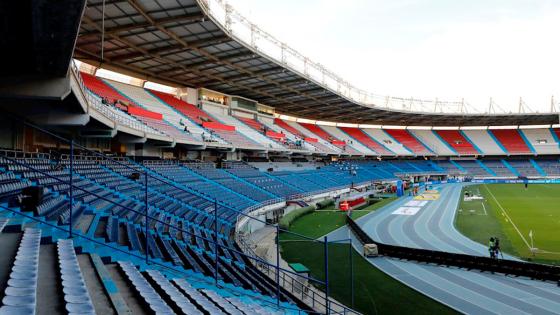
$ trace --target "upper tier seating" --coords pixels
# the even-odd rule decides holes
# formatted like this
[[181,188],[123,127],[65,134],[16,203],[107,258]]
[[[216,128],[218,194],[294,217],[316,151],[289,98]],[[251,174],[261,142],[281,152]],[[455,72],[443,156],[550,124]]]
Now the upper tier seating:
[[551,129],[551,133],[552,131],[554,138],[555,136],[555,139],[559,144],[560,147],[560,129],[556,128],[552,128],[554,129]]
[[[175,136],[173,137],[180,139],[188,139],[191,141],[202,141],[201,135],[204,131],[199,127],[176,111],[153,96],[143,88],[114,81],[106,80],[106,82],[114,88],[119,91],[140,106],[150,111],[162,114],[165,122],[173,126],[178,132],[173,132]],[[189,129],[185,133],[185,126]]]
[[308,141],[305,141],[306,146],[308,144],[314,147],[317,152],[324,153],[335,153],[337,152],[327,145],[323,144],[319,139],[315,138],[310,138],[300,130],[299,130],[288,122],[278,118],[274,119],[274,124],[278,126],[287,132],[293,134],[299,140],[304,140],[308,137]]
[[117,101],[125,100],[124,101],[132,103],[131,101],[127,99],[108,85],[98,77],[85,73],[81,72],[81,76],[86,87],[92,92],[102,98],[107,99],[110,104],[114,104]]
[[[88,89],[100,97],[105,98],[111,103],[119,101],[127,105],[125,110],[129,110],[130,107],[141,107],[136,101],[124,96],[104,81],[94,76],[83,73],[84,83]],[[131,111],[131,115],[149,127],[178,140],[179,141],[189,143],[196,141],[200,141],[199,139],[195,139],[192,135],[188,134],[167,122],[151,115],[145,115],[135,111]],[[126,87],[130,87],[128,85],[116,82],[112,82],[117,85]]]
[[462,155],[476,155],[480,153],[476,149],[467,138],[465,138],[461,132],[457,130],[434,130],[434,132],[438,134],[443,140],[447,142],[447,144],[453,148],[457,154]]
[[254,141],[259,145],[266,148],[277,149],[284,149],[284,147],[277,142],[267,137],[261,133],[246,125],[242,122],[234,117],[229,115],[225,115],[217,113],[211,114],[220,121],[225,124],[235,126],[237,132],[246,137],[250,141]]
[[194,105],[186,102],[170,94],[153,90],[149,90],[152,94],[187,117],[191,120],[195,122],[196,124],[201,125],[203,121],[212,121],[213,119],[206,112]]
[[450,148],[448,144],[436,134],[431,130],[411,130],[407,130],[412,134],[428,147],[435,153],[440,156],[452,156],[456,155],[456,152]]
[[490,134],[488,130],[463,130],[463,133],[475,144],[482,154],[487,155],[502,155],[507,153],[504,151],[496,141]]
[[243,123],[247,126],[251,128],[258,133],[266,137],[270,140],[272,141],[270,142],[275,144],[272,146],[275,148],[284,148],[281,141],[286,139],[278,138],[274,138],[270,137],[267,135],[267,131],[270,132],[269,128],[262,124],[258,121],[254,119],[239,116],[235,116],[236,119]]
[[344,153],[355,154],[361,154],[353,148],[343,141],[331,135],[327,132],[321,127],[315,124],[305,123],[297,123],[306,129],[310,132],[315,136],[317,136],[333,146],[336,147]]
[[388,135],[383,129],[379,129],[363,128],[362,131],[368,135],[381,144],[389,150],[395,153],[396,155],[401,156],[413,155],[413,153],[409,150],[402,144],[397,141]]
[[[340,129],[334,126],[322,126],[321,128],[330,134],[335,138],[346,142],[347,152],[349,148],[355,149],[358,153],[370,156],[376,154],[376,153],[358,141],[354,139],[346,133]],[[354,154],[356,153],[351,153]]]
[[379,155],[392,155],[393,153],[388,150],[378,142],[374,141],[371,137],[366,134],[362,130],[358,128],[344,127],[340,127],[338,128],[345,132],[363,145],[367,147]]
[[267,129],[277,134],[276,136],[281,135],[283,138],[270,137],[282,143],[282,145],[289,148],[288,149],[309,151],[312,152],[317,150],[317,148],[306,142],[300,140],[301,138],[285,130],[278,125],[274,123],[274,118],[271,119],[267,118],[261,118],[262,120],[258,122],[267,127]]
[[517,129],[498,129],[494,130],[488,130],[501,144],[507,151],[506,154],[531,154],[533,153],[525,141],[522,137]]
[[293,121],[282,120],[282,122],[290,126],[294,129],[301,135],[303,139],[310,143],[317,148],[319,152],[322,152],[332,154],[338,154],[342,153],[342,150],[336,146],[332,145],[330,142],[315,134],[308,129],[304,127],[298,123]]
[[554,138],[552,129],[543,128],[545,129],[520,129],[519,132],[523,134],[531,146],[533,147],[537,154],[560,154],[560,149],[559,144]]
[[431,155],[433,154],[429,149],[406,130],[402,129],[384,129],[384,131],[407,148],[416,155]]

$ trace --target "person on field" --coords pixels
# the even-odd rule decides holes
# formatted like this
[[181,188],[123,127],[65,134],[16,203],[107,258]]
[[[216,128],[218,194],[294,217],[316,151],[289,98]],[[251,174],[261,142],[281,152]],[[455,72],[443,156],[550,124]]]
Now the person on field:
[[495,245],[495,241],[494,237],[491,237],[489,242],[489,246],[488,248],[490,256],[490,258],[494,259],[496,258]]
[[[501,254],[500,242],[498,237],[495,237],[494,248],[494,254],[496,258],[497,258],[499,254]],[[503,255],[502,256],[503,258]]]

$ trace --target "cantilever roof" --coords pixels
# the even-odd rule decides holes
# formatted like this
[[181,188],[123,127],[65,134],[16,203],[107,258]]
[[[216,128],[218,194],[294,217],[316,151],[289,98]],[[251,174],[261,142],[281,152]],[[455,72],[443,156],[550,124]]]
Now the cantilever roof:
[[[278,113],[317,120],[371,124],[400,125],[487,125],[558,124],[558,114],[502,114],[498,115],[414,113],[383,108],[362,106],[326,88],[258,53],[232,38],[207,15],[197,0],[105,0],[105,7],[102,0],[88,0],[87,8],[81,24],[80,33],[76,43],[75,58],[86,62],[146,79],[176,86],[203,87],[233,95],[237,95],[256,100],[264,104],[275,107]],[[101,43],[104,39],[102,59]],[[101,34],[105,30],[103,39]]]

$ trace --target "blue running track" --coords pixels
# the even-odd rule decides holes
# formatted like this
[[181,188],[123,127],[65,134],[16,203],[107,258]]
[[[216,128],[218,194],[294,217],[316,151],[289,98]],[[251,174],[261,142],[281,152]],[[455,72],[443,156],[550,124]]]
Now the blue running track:
[[[555,283],[551,283],[482,272],[402,261],[389,258],[368,258],[370,263],[405,284],[463,313],[470,314],[560,314],[560,289]],[[391,214],[396,209],[410,201],[413,197],[404,197],[370,214],[358,219],[358,223],[374,240],[389,244],[475,255],[489,255],[486,247],[467,238],[457,231],[454,226],[454,218],[463,184],[449,184],[438,187],[441,194],[438,200],[429,202],[419,212],[412,216]],[[344,227],[329,234],[329,240],[346,239],[350,236],[349,230]],[[358,244],[356,238],[353,244]],[[512,257],[505,257],[509,259],[516,259]]]

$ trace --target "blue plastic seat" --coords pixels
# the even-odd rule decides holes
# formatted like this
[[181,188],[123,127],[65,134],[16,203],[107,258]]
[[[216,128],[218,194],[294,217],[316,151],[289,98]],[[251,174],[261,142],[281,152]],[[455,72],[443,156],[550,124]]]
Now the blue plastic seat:
[[35,304],[35,296],[30,295],[22,296],[10,296],[6,295],[2,300],[3,305],[16,306],[34,306]]
[[5,305],[1,307],[0,308],[0,315],[27,315],[32,314],[36,311],[34,306],[25,305],[21,306],[15,306]]

